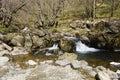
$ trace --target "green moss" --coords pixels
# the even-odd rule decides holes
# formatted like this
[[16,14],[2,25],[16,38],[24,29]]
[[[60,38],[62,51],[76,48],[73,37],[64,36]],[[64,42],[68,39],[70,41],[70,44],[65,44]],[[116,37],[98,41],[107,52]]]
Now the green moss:
[[6,33],[12,31],[8,28],[0,28],[0,32],[2,33]]
[[58,31],[56,27],[51,27],[50,29],[53,33]]

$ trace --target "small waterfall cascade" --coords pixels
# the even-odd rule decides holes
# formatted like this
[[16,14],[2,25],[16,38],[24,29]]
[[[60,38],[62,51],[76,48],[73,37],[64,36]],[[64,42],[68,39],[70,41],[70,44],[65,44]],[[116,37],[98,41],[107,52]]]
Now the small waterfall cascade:
[[76,52],[81,53],[96,52],[100,50],[98,49],[97,49],[89,47],[81,42],[82,41],[78,41],[77,43],[76,41]]
[[114,51],[116,52],[120,52],[120,49],[115,49]]
[[51,47],[47,48],[48,50],[52,50],[59,49],[58,44],[55,44]]
[[51,47],[42,49],[35,52],[34,55],[35,55],[42,51],[47,50],[51,51],[54,50],[59,49],[58,44],[55,44]]

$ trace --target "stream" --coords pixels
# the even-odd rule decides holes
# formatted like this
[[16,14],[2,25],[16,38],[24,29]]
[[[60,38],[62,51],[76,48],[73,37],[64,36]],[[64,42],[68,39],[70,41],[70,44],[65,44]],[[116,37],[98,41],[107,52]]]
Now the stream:
[[81,42],[82,41],[78,41],[76,44],[76,51],[78,55],[78,60],[82,60],[80,59],[85,60],[90,64],[88,65],[90,65],[94,67],[98,66],[102,66],[101,65],[107,68],[116,69],[110,66],[110,62],[120,62],[120,51],[110,51],[102,50],[90,47],[89,47]]
[[[118,51],[112,51],[114,52],[110,51],[107,51],[93,48],[89,47],[81,42],[82,41],[78,41],[77,43],[76,41],[76,53],[78,56],[78,60],[86,60],[89,64],[90,65],[94,67],[99,66],[103,66],[107,68],[111,68],[110,69],[116,70],[116,69],[110,66],[110,62],[120,62],[120,52]],[[41,53],[35,55],[31,53],[31,54],[26,55],[22,55],[14,56],[14,61],[15,63],[19,63],[21,66],[21,67],[25,68],[26,67],[24,63],[26,62],[24,61],[33,60],[37,62],[43,61],[46,60],[56,60],[58,56],[59,55],[55,55],[51,53],[51,55],[47,56],[45,54]],[[54,44],[52,47],[48,48],[45,49],[51,50],[58,49],[58,45]]]

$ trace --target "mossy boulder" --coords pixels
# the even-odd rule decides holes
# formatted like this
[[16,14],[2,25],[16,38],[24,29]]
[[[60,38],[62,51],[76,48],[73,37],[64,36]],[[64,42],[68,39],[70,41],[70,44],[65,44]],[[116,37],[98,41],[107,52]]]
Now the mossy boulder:
[[60,44],[61,49],[65,52],[73,52],[75,47],[74,43],[72,42],[73,41],[67,38],[62,38]]

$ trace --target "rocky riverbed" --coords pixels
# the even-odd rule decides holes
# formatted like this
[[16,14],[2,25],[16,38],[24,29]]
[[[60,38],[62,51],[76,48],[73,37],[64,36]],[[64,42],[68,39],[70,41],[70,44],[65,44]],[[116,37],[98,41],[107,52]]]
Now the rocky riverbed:
[[114,21],[110,23],[107,22],[103,20],[101,21],[97,21],[93,27],[93,22],[87,21],[71,21],[69,25],[69,26],[64,28],[64,26],[56,28],[53,28],[41,30],[33,28],[27,28],[22,30],[17,33],[12,33],[0,34],[0,80],[119,80],[120,78],[120,63],[118,62],[112,62],[108,65],[111,65],[118,68],[116,71],[113,71],[108,68],[102,66],[90,66],[90,64],[84,60],[78,60],[78,55],[76,55],[76,43],[79,42],[86,44],[90,47],[98,48],[100,49],[109,50],[113,51],[117,49],[118,51],[120,48],[119,44],[120,46],[119,20]]
[[[111,71],[111,70],[106,68],[102,66],[98,66],[94,68],[90,66],[89,65],[86,61],[82,60],[77,61],[77,55],[74,53],[67,53],[67,52],[61,55],[57,56],[53,55],[56,57],[49,58],[49,55],[47,59],[42,57],[38,59],[36,58],[32,59],[29,54],[26,54],[27,51],[23,52],[24,49],[19,48],[19,51],[16,47],[15,50],[16,51],[6,52],[12,55],[8,56],[9,55],[1,55],[0,58],[0,80],[119,80],[120,78],[120,72],[118,69],[117,72]],[[34,57],[32,54],[31,56]],[[4,52],[4,50],[1,51]],[[24,54],[21,54],[22,53]],[[21,56],[23,57],[20,57]]]

